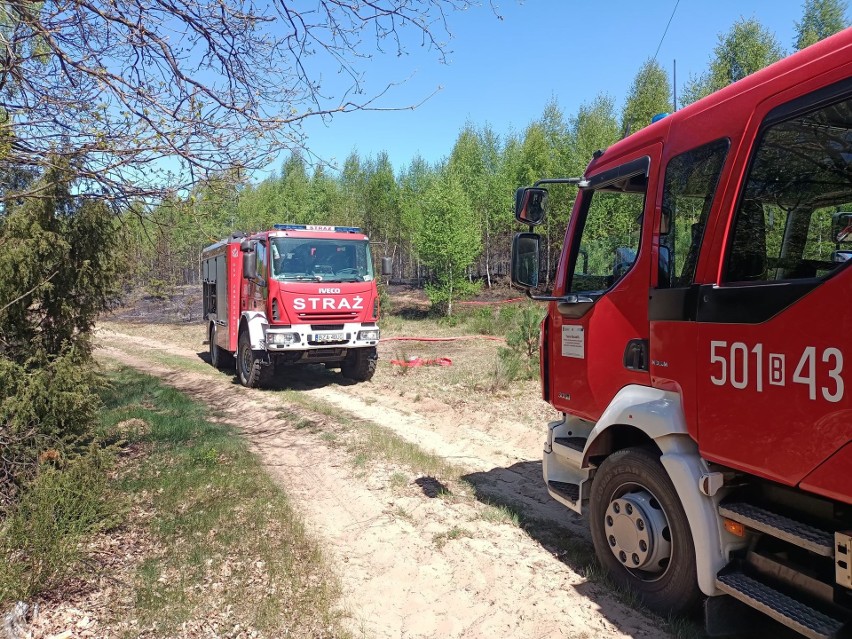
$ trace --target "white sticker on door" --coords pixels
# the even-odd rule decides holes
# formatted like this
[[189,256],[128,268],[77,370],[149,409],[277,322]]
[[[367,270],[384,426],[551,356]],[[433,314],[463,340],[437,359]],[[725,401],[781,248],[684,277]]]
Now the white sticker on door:
[[584,330],[582,326],[562,326],[562,356],[581,359],[585,358],[584,343]]

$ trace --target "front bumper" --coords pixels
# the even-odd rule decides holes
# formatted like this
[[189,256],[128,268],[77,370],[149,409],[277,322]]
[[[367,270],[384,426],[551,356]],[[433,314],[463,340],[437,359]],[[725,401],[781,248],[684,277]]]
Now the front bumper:
[[270,326],[266,328],[264,340],[265,348],[270,352],[288,352],[335,348],[360,348],[377,346],[380,336],[380,332],[378,326],[358,322],[333,325],[302,324],[287,326]]

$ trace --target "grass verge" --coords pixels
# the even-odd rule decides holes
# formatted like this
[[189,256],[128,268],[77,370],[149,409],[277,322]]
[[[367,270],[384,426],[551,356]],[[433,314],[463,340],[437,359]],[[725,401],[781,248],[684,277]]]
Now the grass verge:
[[151,547],[136,571],[131,615],[138,621],[136,626],[166,637],[184,626],[201,622],[218,627],[219,632],[250,628],[268,636],[321,637],[344,637],[338,605],[339,587],[316,541],[307,534],[303,523],[282,492],[266,474],[241,437],[228,426],[211,422],[206,408],[148,376],[125,369],[110,372],[111,388],[104,399],[107,409],[102,420],[103,433],[126,433],[128,424],[134,425],[128,439],[146,449],[146,455],[123,467],[117,484],[132,505],[130,525],[145,525]]
[[89,450],[65,463],[61,469],[44,463],[35,480],[27,486],[19,502],[6,520],[0,523],[0,606],[19,600],[28,600],[42,591],[56,586],[78,570],[78,564],[83,555],[81,545],[86,538],[117,523],[119,510],[118,502],[108,489],[107,473],[113,462],[111,453],[93,445]]

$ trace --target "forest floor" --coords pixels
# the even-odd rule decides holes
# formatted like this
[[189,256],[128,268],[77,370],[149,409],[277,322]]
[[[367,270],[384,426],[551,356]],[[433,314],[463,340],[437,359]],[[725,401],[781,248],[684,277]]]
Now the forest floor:
[[[217,418],[238,428],[273,479],[278,482],[325,551],[342,586],[341,615],[353,637],[628,637],[701,636],[695,622],[682,619],[664,620],[644,612],[628,594],[614,591],[602,576],[593,556],[585,522],[549,498],[542,481],[541,450],[545,423],[557,416],[541,398],[537,381],[503,383],[499,367],[499,341],[485,339],[442,343],[382,341],[378,369],[372,382],[356,384],[321,366],[298,369],[275,380],[270,389],[241,388],[232,372],[217,371],[208,364],[205,328],[191,298],[145,312],[154,302],[142,300],[100,323],[96,336],[98,357],[154,376],[212,409]],[[428,319],[420,292],[399,290],[393,296],[394,315],[383,330],[383,337],[462,334],[466,326]],[[413,357],[451,357],[452,366],[407,368],[390,364]]]

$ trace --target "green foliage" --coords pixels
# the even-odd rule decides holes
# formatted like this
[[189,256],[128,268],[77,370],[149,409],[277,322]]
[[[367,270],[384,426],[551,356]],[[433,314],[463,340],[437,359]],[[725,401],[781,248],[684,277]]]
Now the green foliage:
[[377,287],[379,302],[379,311],[380,315],[379,320],[380,325],[384,327],[384,320],[392,314],[393,310],[392,299],[388,290],[388,287],[381,281],[377,281]]
[[465,299],[476,295],[481,289],[482,282],[472,282],[467,279],[463,272],[458,277],[451,268],[444,272],[443,279],[436,275],[436,282],[428,282],[425,287],[425,291],[432,306],[432,311],[440,316],[453,317],[453,302],[459,299]]
[[806,0],[803,7],[803,16],[801,22],[796,22],[796,38],[794,44],[795,50],[801,50],[829,36],[839,32],[848,26],[845,16],[848,3],[838,0]]
[[174,285],[172,283],[162,279],[156,278],[151,278],[146,284],[145,288],[147,295],[156,299],[165,300],[169,299],[174,289]]
[[514,327],[517,322],[517,318],[520,312],[519,306],[511,305],[502,305],[497,307],[489,306],[481,307],[474,310],[469,314],[468,323],[471,332],[483,335],[504,335]]
[[636,76],[629,90],[622,113],[621,130],[635,132],[650,124],[653,116],[673,111],[671,97],[672,93],[667,74],[660,64],[654,60],[648,60],[642,66]]
[[575,117],[570,120],[570,132],[574,144],[576,161],[574,175],[581,175],[595,151],[606,148],[618,140],[621,134],[614,112],[614,103],[611,97],[599,94],[590,104],[583,104]]
[[544,311],[540,306],[529,304],[522,307],[516,317],[515,324],[506,336],[507,348],[501,348],[499,352],[499,358],[504,368],[504,374],[509,380],[520,379],[528,380],[536,378],[539,373],[539,346],[540,326]]
[[96,392],[101,383],[91,364],[87,353],[88,345],[70,346],[56,356],[48,356],[42,352],[21,364],[0,356],[0,423],[4,427],[0,431],[0,442],[4,449],[1,471],[3,480],[0,484],[0,513],[10,504],[25,482],[35,474],[38,455],[46,450],[57,449],[64,455],[73,455],[76,448],[88,439],[100,406]]
[[739,19],[726,34],[720,34],[708,72],[697,78],[691,78],[683,92],[682,103],[689,104],[749,75],[780,59],[783,55],[783,51],[772,33],[754,19]]
[[64,170],[53,168],[47,171],[38,185],[44,196],[9,205],[0,219],[0,407],[0,445],[5,450],[0,462],[0,514],[12,504],[28,480],[36,474],[38,454],[54,448],[64,457],[72,457],[80,446],[88,443],[99,403],[96,393],[99,383],[91,363],[89,333],[98,314],[110,306],[121,283],[118,275],[122,265],[117,245],[116,224],[104,205],[90,201],[80,202],[70,195],[70,182]]
[[39,591],[54,585],[77,570],[75,563],[80,555],[80,542],[86,535],[115,523],[118,508],[115,501],[108,498],[107,487],[107,471],[111,464],[111,456],[93,446],[86,454],[69,461],[61,470],[44,463],[37,477],[27,487],[18,503],[0,529],[0,604],[18,600],[26,600]]
[[115,299],[120,283],[117,275],[121,270],[121,257],[117,248],[115,223],[105,205],[90,201],[78,202],[71,197],[69,180],[60,170],[52,169],[41,180],[44,195],[7,208],[5,216],[0,218],[0,334],[3,356],[21,364],[41,351],[49,356],[58,354],[67,344],[77,342],[77,337],[91,328],[97,315]]
[[453,171],[445,171],[441,180],[433,183],[424,195],[424,210],[426,214],[423,226],[416,242],[417,253],[423,261],[434,273],[434,281],[427,286],[427,294],[433,306],[441,310],[442,314],[451,315],[453,300],[476,292],[478,285],[467,280],[466,271],[482,250],[480,234],[471,231],[475,226],[475,216],[459,177]]

